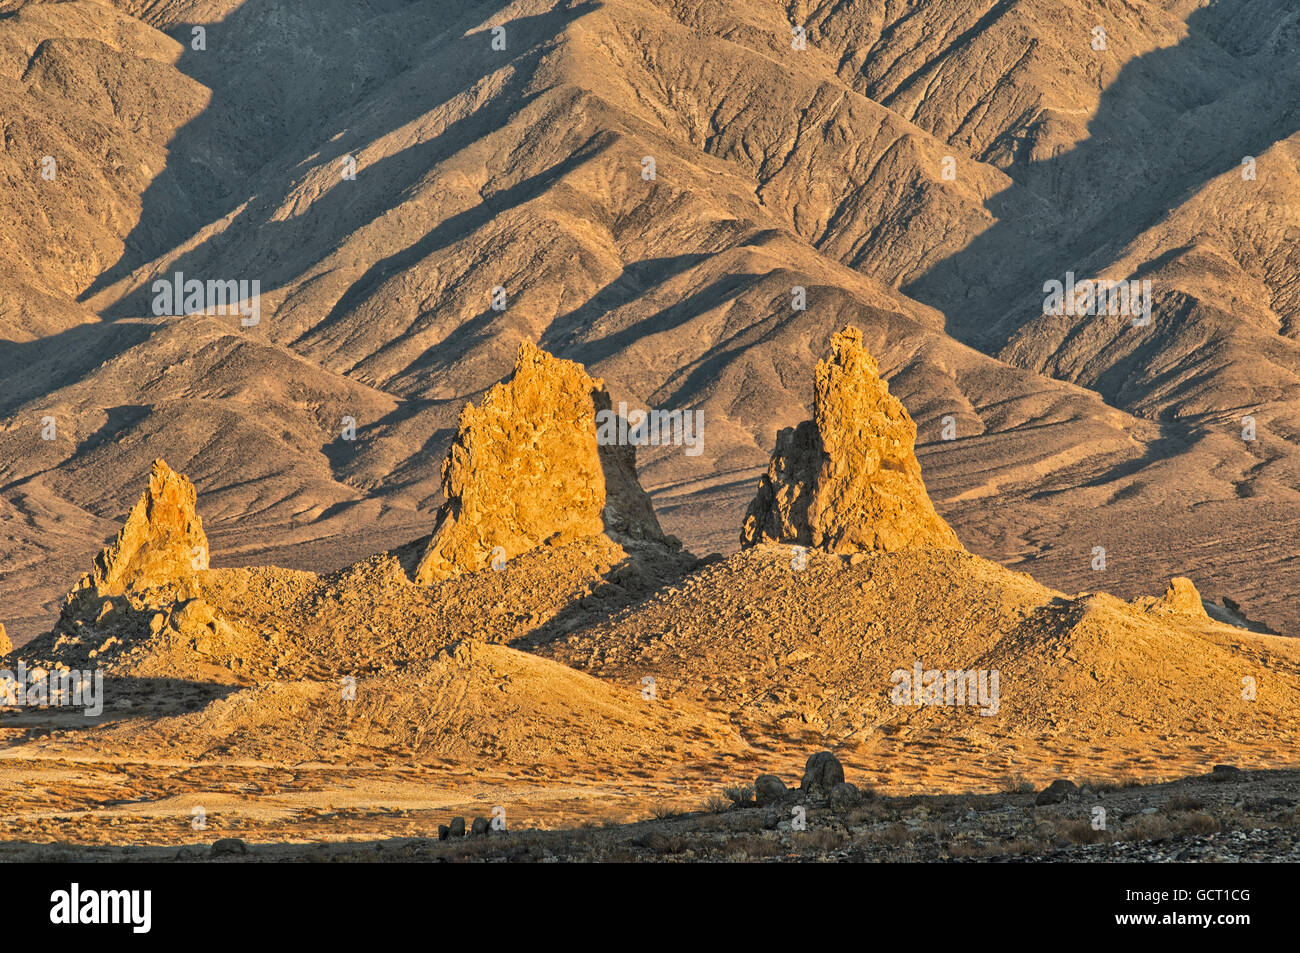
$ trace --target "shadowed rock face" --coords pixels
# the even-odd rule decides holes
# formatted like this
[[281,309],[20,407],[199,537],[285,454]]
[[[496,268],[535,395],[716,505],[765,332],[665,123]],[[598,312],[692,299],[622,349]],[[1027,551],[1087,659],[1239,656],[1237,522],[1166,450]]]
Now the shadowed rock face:
[[185,476],[172,471],[163,460],[155,460],[148,488],[130,513],[116,540],[97,557],[91,572],[82,577],[70,595],[91,591],[99,598],[120,595],[129,589],[138,591],[177,583],[193,577],[196,572],[208,568],[209,544],[196,511],[196,490]]
[[770,465],[746,514],[741,536],[742,547],[767,542],[796,543],[838,553],[897,550],[912,547],[962,548],[954,532],[936,512],[926,492],[914,448],[917,428],[904,407],[879,376],[877,363],[863,347],[860,329],[849,326],[832,337],[829,357],[816,364],[814,420],[780,431]]
[[548,541],[559,543],[607,532],[614,537],[665,540],[646,494],[635,476],[635,449],[631,446],[597,446],[595,414],[612,406],[602,380],[590,378],[580,364],[556,358],[527,341],[521,345],[512,377],[490,389],[478,409],[468,403],[460,416],[459,430],[441,470],[446,501],[439,511],[434,533],[416,571],[416,581],[425,584],[491,565],[494,551],[510,558]]

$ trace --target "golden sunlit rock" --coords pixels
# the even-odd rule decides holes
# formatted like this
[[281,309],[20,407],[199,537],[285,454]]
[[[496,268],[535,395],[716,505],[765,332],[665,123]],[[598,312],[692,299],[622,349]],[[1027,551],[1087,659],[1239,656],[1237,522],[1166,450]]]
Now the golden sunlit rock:
[[664,537],[647,498],[635,477],[635,448],[627,445],[598,446],[595,413],[611,408],[602,380],[590,378],[580,364],[556,358],[527,341],[520,345],[514,372],[508,380],[492,387],[477,408],[468,404],[461,414],[458,433],[442,466],[443,489],[447,499],[438,514],[434,532],[417,568],[416,581],[424,585],[460,572],[479,570],[550,541],[565,542],[610,532],[638,539]]
[[889,551],[910,547],[961,548],[955,534],[936,512],[926,492],[914,450],[917,429],[907,411],[880,377],[875,359],[862,347],[861,331],[851,326],[832,336],[829,355],[815,367],[814,419],[779,433],[772,460],[745,517],[741,537],[744,547],[766,542],[799,544],[838,553]]
[[172,471],[164,461],[158,459],[153,466],[147,489],[127,517],[125,524],[114,541],[96,558],[93,569],[74,587],[73,594],[88,590],[100,597],[121,595],[129,589],[140,590],[182,582],[208,567],[209,545],[196,509],[196,490],[187,477]]

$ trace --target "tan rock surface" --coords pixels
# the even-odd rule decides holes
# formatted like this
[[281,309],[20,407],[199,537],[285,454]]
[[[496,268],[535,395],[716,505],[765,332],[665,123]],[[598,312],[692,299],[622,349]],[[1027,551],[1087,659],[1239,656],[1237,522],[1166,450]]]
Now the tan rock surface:
[[1185,577],[1173,577],[1164,595],[1158,598],[1148,597],[1135,601],[1138,606],[1153,614],[1174,614],[1202,619],[1208,622],[1210,618],[1206,611],[1200,594],[1192,581]]
[[915,452],[916,426],[900,401],[890,393],[873,357],[863,347],[860,329],[847,327],[832,337],[830,354],[816,366],[814,419],[780,432],[769,468],[747,513],[742,530],[742,545],[748,547],[764,542],[791,542],[839,553],[897,550],[910,547],[961,548],[955,534],[936,512],[926,492]]
[[[1261,3],[1248,17],[1192,2],[1129,16],[1105,56],[1079,56],[1079,39],[1113,12],[1095,2],[1063,12],[1044,0],[988,11],[965,3],[823,6],[805,11],[808,49],[792,49],[785,6],[735,1],[514,5],[533,42],[481,63],[457,42],[428,47],[421,5],[386,6],[358,37],[327,25],[353,15],[342,0],[320,0],[300,31],[273,27],[275,3],[224,4],[222,68],[187,47],[189,0],[50,3],[9,1],[0,28],[0,57],[12,82],[0,94],[13,133],[0,159],[6,179],[0,318],[0,517],[8,529],[0,597],[10,637],[20,644],[48,629],[109,514],[135,503],[134,475],[159,455],[204,475],[205,526],[227,552],[329,572],[429,531],[442,458],[462,406],[509,372],[521,334],[612,383],[614,400],[705,410],[710,434],[702,455],[644,450],[637,458],[664,527],[700,551],[728,552],[778,431],[811,416],[804,385],[829,332],[855,323],[917,424],[927,489],[966,546],[1072,592],[1093,586],[1088,560],[1059,540],[1084,537],[1116,554],[1106,588],[1131,601],[1181,574],[1239,601],[1276,631],[1300,632],[1292,542],[1300,515],[1297,399],[1296,188],[1300,140],[1284,89],[1300,67],[1286,2]],[[1041,314],[1043,281],[1086,276],[1153,278],[1152,325]],[[150,281],[178,270],[194,278],[263,280],[262,324],[245,329],[234,316],[152,316]],[[473,46],[484,17],[471,4],[438,25]],[[335,90],[330,66],[344,59],[366,80]],[[808,291],[808,311],[772,306],[798,286]],[[340,177],[344,154],[385,174]],[[486,290],[508,288],[509,308],[484,310]],[[936,444],[941,419],[952,415],[961,440]],[[46,414],[58,419],[58,440],[33,440]],[[640,157],[659,157],[658,179],[641,178]],[[1259,440],[1240,439],[1244,414],[1255,417]],[[39,175],[45,154],[58,159],[56,180]],[[1256,158],[1259,175],[1243,180],[1242,157]],[[325,148],[319,129],[348,130]],[[429,81],[408,85],[413,62]],[[1244,74],[1234,57],[1261,57]]]
[[416,571],[416,581],[425,585],[461,572],[485,568],[501,555],[508,559],[548,541],[563,542],[610,532],[625,537],[663,539],[663,534],[635,474],[635,449],[630,446],[599,447],[596,440],[595,413],[611,406],[603,381],[589,377],[580,364],[556,358],[527,341],[520,346],[513,376],[491,388],[477,409],[470,403],[461,414],[459,430],[441,470],[446,501],[439,511],[434,533]]
[[196,490],[185,476],[174,472],[163,460],[155,460],[148,487],[128,516],[115,541],[96,558],[92,571],[82,578],[73,591],[73,595],[91,589],[100,597],[120,595],[130,589],[139,590],[172,584],[189,578],[208,567],[209,545],[196,509]]
[[105,666],[120,669],[166,657],[168,664],[152,666],[156,670],[176,671],[173,653],[187,664],[197,656],[217,658],[231,664],[258,648],[261,639],[250,640],[249,634],[230,625],[199,597],[202,577],[208,569],[210,546],[196,509],[197,493],[192,483],[161,460],[155,460],[146,489],[112,543],[95,558],[91,571],[81,576],[64,601],[60,617],[53,629],[22,646],[19,654],[29,664],[82,667]]
[[[918,548],[867,554],[858,562],[814,549],[795,564],[784,547],[756,546],[695,571],[681,587],[659,593],[610,619],[553,641],[539,650],[548,657],[618,685],[652,675],[661,697],[724,710],[749,738],[785,751],[833,750],[840,758],[869,764],[877,782],[934,790],[954,763],[964,765],[950,779],[967,787],[983,773],[991,783],[1013,762],[1039,772],[1051,764],[1056,775],[1207,770],[1216,758],[1282,766],[1294,763],[1294,740],[1300,727],[1300,642],[1176,614],[1154,615],[1105,593],[1068,596],[977,556],[954,549]],[[893,694],[900,678],[919,664],[926,670],[998,673],[999,687],[992,705],[923,702]],[[1255,677],[1259,694],[1243,699],[1241,678]]]
[[[333,859],[464,859],[481,844],[509,860],[579,860],[566,845],[608,837],[606,819],[644,820],[608,859],[972,859],[991,854],[1152,857],[1294,859],[1300,725],[1300,640],[1251,631],[1253,623],[1300,634],[1300,281],[1300,137],[1292,90],[1300,86],[1295,3],[1284,0],[1215,3],[779,4],[748,1],[369,5],[360,31],[354,3],[223,0],[0,0],[0,108],[5,113],[0,288],[0,613],[29,668],[105,670],[105,711],[30,704],[0,712],[6,859],[29,848],[45,861],[190,859],[234,835],[254,852],[331,849]],[[614,404],[703,410],[710,434],[704,451],[597,449],[604,500],[537,544],[505,497],[485,390],[509,375],[524,337],[608,380]],[[99,595],[94,574],[52,633],[64,596],[129,512],[156,456],[203,475],[203,525],[231,567],[182,576],[121,551],[123,595]],[[500,572],[461,572],[426,586],[412,582],[435,523],[443,458],[468,400],[485,421],[459,472],[478,509],[443,526],[481,566],[502,524],[531,546]],[[849,780],[884,795],[794,830],[766,830],[765,811],[700,808],[763,774],[797,782],[809,753],[830,750]],[[832,333],[851,323],[914,422],[925,490],[912,493],[909,427],[843,392],[829,440],[807,385]],[[894,545],[928,495],[971,553],[926,542],[885,553],[731,549],[779,431],[802,421],[770,482],[773,538],[817,530],[826,548]],[[1083,277],[1151,279],[1151,323],[1044,313],[1044,280]],[[153,311],[151,281],[179,271],[196,280],[261,279],[261,320]],[[1000,676],[997,706],[896,702],[894,675],[917,667]],[[521,467],[519,485],[549,523],[563,519],[575,470]],[[1024,787],[1069,778],[1105,797],[1109,829],[1088,826],[1092,797],[1039,808]],[[438,825],[501,806],[511,835],[437,842]],[[667,530],[728,556],[694,565],[654,536],[634,462]],[[1214,622],[1178,611],[1177,575],[1196,579]],[[1119,784],[1172,778],[1166,798]],[[194,23],[208,23],[208,52],[189,45]],[[509,53],[489,49],[496,24],[509,31]],[[1106,50],[1088,49],[1094,24],[1110,35]],[[599,534],[556,546],[581,523]]]

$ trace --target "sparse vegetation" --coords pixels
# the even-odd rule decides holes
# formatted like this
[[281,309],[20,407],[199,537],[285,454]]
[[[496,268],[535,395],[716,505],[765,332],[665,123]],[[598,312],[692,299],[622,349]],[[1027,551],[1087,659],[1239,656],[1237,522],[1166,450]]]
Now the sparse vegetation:
[[1032,781],[1019,774],[1012,774],[1006,776],[1001,783],[1000,789],[1003,793],[1012,794],[1024,794],[1035,793],[1038,788]]
[[731,809],[736,806],[734,801],[725,796],[715,794],[707,798],[704,804],[704,810],[710,813],[722,813]]
[[[2,858],[28,850],[193,860],[233,831],[252,848],[234,858],[485,860],[954,859],[1295,860],[1300,653],[1300,636],[1300,235],[1296,0],[1137,3],[845,2],[315,3],[280,0],[0,0],[3,251],[0,304],[0,665],[47,685],[0,711]],[[74,673],[105,679],[104,710],[43,692]]]
[[735,859],[758,859],[781,855],[785,850],[775,839],[754,835],[747,835],[726,840],[721,849],[723,853]]
[[725,788],[723,792],[724,796],[733,804],[738,807],[746,807],[753,803],[754,799],[754,784],[744,784],[746,785],[733,786]]

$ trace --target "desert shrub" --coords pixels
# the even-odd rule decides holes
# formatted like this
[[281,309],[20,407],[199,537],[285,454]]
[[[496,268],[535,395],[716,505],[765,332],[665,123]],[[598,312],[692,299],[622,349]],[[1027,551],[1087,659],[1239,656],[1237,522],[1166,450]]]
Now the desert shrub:
[[897,823],[890,823],[880,830],[872,832],[869,836],[874,840],[884,844],[895,845],[901,845],[909,841],[912,835],[905,825]]
[[1074,844],[1088,844],[1104,842],[1111,839],[1108,831],[1094,829],[1090,821],[1076,819],[1059,824],[1056,832],[1063,841]]
[[846,815],[846,821],[851,825],[860,824],[864,822],[874,822],[883,820],[888,814],[887,809],[879,801],[853,809]]
[[1033,793],[1037,791],[1037,787],[1022,775],[1016,774],[1008,775],[1002,780],[1000,789],[1002,793],[1013,794],[1020,794]]
[[989,849],[988,845],[970,841],[950,841],[946,847],[949,856],[956,858],[967,857],[979,857],[988,855]]
[[801,833],[799,837],[799,843],[801,847],[817,850],[833,850],[842,847],[848,839],[842,832],[825,828],[820,828]]
[[657,832],[646,835],[642,842],[644,847],[657,853],[672,854],[683,853],[696,845],[694,841],[680,835],[672,835]]
[[1220,824],[1214,817],[1203,812],[1189,814],[1180,820],[1180,825],[1184,831],[1194,834],[1203,835],[1214,833],[1220,830]]
[[750,805],[754,799],[754,787],[751,783],[745,785],[735,786],[724,788],[723,794],[727,798],[737,807],[745,807]]
[[727,797],[715,794],[710,796],[705,802],[703,808],[706,812],[714,814],[722,813],[730,809],[734,806],[733,801]]
[[1089,789],[1095,792],[1110,792],[1120,789],[1122,785],[1119,781],[1107,779],[1095,778],[1080,778],[1077,783],[1081,789]]
[[1134,841],[1166,839],[1176,833],[1178,827],[1169,819],[1159,815],[1141,815],[1128,823],[1124,829],[1123,835],[1125,840]]

